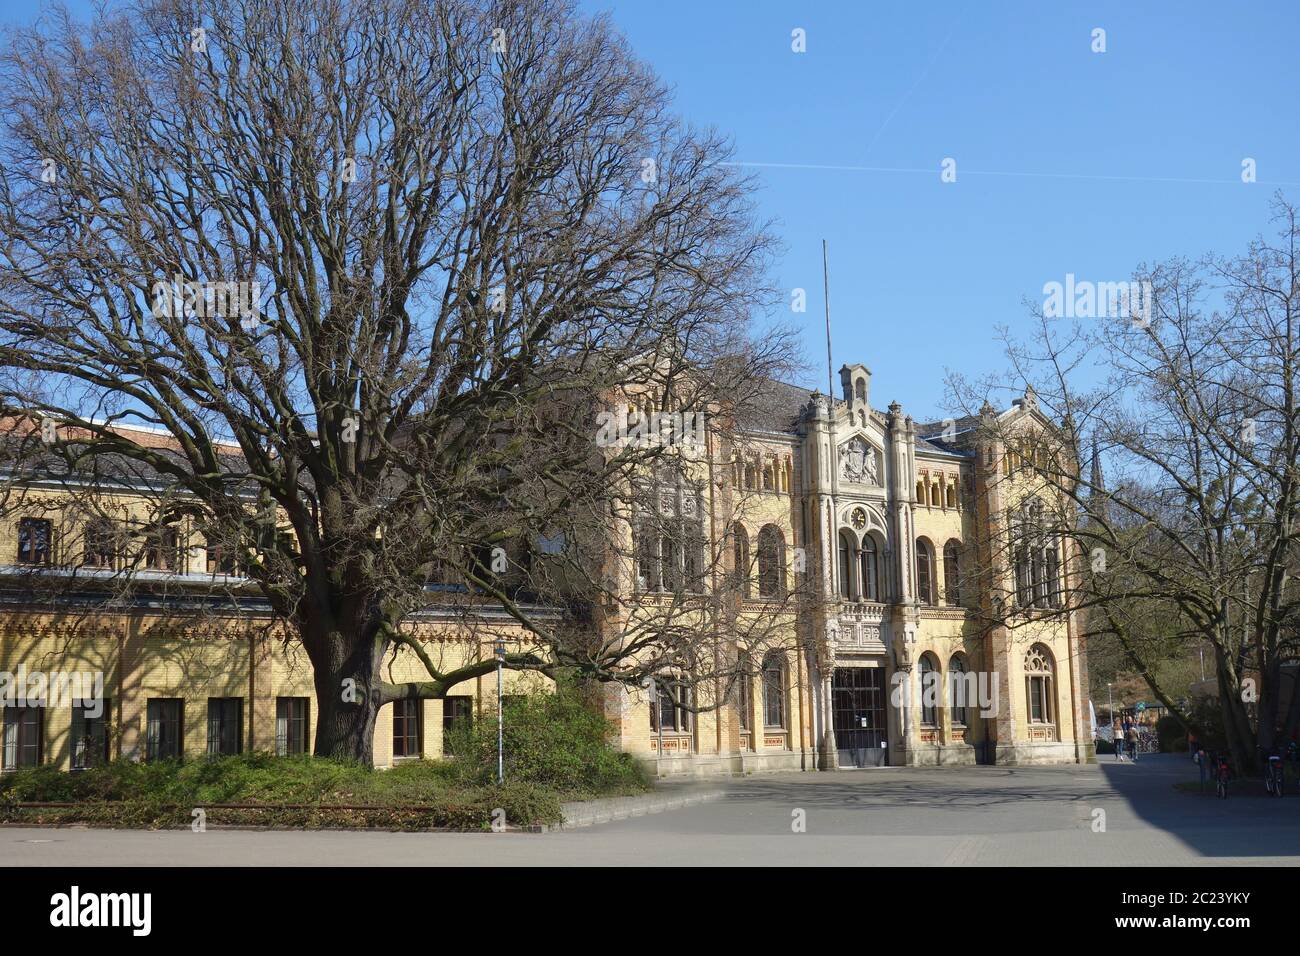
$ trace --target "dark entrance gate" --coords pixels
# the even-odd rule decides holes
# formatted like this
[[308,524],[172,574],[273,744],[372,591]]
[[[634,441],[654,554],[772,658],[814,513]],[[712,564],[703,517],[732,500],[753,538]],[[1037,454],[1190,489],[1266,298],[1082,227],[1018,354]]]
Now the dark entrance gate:
[[878,667],[835,668],[832,683],[832,719],[840,767],[884,766],[887,762],[888,744],[885,699],[885,669]]

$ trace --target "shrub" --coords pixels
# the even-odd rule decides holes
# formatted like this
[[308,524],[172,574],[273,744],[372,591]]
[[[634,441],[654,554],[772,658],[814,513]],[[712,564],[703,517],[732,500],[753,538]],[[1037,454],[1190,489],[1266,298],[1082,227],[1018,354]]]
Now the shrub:
[[[557,823],[561,818],[560,795],[543,787],[521,781],[499,786],[458,782],[459,770],[445,762],[413,761],[388,771],[377,771],[355,764],[310,757],[280,758],[262,752],[237,756],[148,763],[119,761],[71,774],[47,765],[0,776],[0,822],[33,823],[79,823],[123,827],[189,826],[194,808],[205,808],[207,823],[311,828],[350,827],[488,829],[496,809],[503,809],[507,825],[522,826]],[[64,803],[76,803],[71,807],[19,807],[19,803]],[[221,804],[260,805],[255,809],[223,808]]]
[[[632,757],[613,748],[607,740],[608,724],[602,716],[589,708],[575,689],[562,687],[553,693],[536,693],[508,700],[504,715],[504,761],[506,782],[531,784],[553,789],[571,797],[641,792],[647,789],[646,779]],[[457,769],[467,781],[482,784],[495,782],[497,771],[497,722],[494,714],[468,728],[461,728],[448,739]]]
[[1193,699],[1190,709],[1189,715],[1201,731],[1199,735],[1201,744],[1207,751],[1225,750],[1227,746],[1226,736],[1224,732],[1222,713],[1217,697],[1201,697]]

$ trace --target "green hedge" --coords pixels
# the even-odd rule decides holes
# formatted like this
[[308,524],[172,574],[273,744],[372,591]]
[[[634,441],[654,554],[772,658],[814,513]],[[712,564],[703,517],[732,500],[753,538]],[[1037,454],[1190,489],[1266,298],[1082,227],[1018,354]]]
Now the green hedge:
[[[309,757],[284,758],[259,753],[240,756],[142,764],[123,760],[72,774],[46,766],[0,776],[0,822],[21,823],[78,822],[101,826],[160,827],[192,824],[194,809],[203,808],[207,824],[265,825],[291,827],[351,827],[488,829],[495,809],[503,809],[508,826],[529,826],[559,822],[561,794],[528,782],[510,781],[505,786],[466,784],[457,768],[445,762],[413,761],[383,772],[353,764]],[[19,803],[77,803],[74,807],[34,808]],[[256,804],[258,809],[222,809],[219,804]]]
[[[493,810],[502,808],[508,826],[532,826],[559,822],[563,800],[640,793],[650,788],[634,759],[609,745],[605,720],[585,704],[575,689],[511,699],[505,713],[505,785],[497,786],[497,727],[495,713],[448,736],[454,758],[441,761],[409,761],[384,772],[345,762],[306,757],[282,758],[260,753],[229,757],[147,763],[120,761],[72,774],[47,766],[0,776],[0,822],[40,823],[77,822],[106,826],[155,827],[190,825],[195,808],[204,808],[207,823],[296,827],[354,827],[483,829],[491,826]],[[75,803],[76,807],[34,808],[19,803]],[[257,804],[257,809],[223,809],[220,804]]]

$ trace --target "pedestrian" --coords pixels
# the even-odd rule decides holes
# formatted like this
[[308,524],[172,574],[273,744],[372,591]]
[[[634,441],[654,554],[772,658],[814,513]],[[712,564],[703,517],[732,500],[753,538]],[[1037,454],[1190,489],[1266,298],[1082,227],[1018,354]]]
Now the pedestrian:
[[1139,738],[1137,730],[1135,726],[1130,723],[1126,736],[1126,742],[1129,748],[1130,758],[1133,762],[1137,762],[1138,752]]
[[1194,762],[1197,761],[1198,745],[1199,743],[1195,731],[1189,731],[1187,737],[1188,747],[1189,753]]
[[1112,726],[1112,738],[1117,762],[1123,761],[1123,753],[1124,741],[1123,732],[1118,721],[1115,721]]

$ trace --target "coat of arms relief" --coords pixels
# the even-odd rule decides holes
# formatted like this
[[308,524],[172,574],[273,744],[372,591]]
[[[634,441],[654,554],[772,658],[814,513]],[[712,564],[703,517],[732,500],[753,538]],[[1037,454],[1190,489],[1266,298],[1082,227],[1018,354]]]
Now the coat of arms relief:
[[846,480],[863,484],[880,485],[879,474],[878,455],[876,449],[858,436],[841,446],[839,450],[841,477]]

